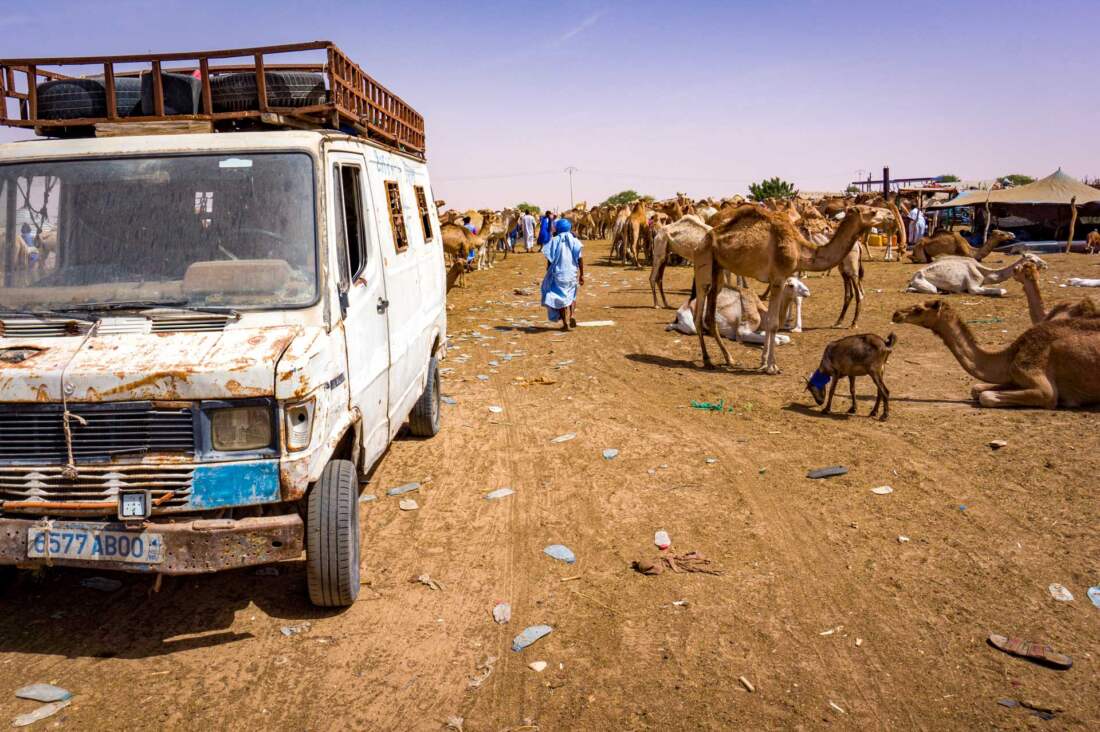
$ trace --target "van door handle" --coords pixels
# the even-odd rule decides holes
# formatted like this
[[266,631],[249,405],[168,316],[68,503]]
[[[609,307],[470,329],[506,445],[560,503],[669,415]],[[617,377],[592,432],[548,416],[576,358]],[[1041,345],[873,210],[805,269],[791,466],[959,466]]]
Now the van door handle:
[[377,304],[377,312],[380,314],[384,314],[387,310],[389,306],[389,301],[383,298],[379,297]]

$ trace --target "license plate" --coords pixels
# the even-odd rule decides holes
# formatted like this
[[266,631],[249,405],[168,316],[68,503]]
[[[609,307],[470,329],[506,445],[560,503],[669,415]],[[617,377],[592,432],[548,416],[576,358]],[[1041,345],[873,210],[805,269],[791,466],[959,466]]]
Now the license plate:
[[28,529],[27,544],[27,557],[32,558],[50,558],[154,564],[163,562],[163,539],[161,534],[145,532],[129,532],[90,528],[85,524],[58,522],[48,528],[35,526]]

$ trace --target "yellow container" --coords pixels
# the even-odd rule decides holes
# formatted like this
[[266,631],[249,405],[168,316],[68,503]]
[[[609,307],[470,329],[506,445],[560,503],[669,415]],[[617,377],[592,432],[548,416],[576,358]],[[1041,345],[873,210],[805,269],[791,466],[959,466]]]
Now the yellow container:
[[873,233],[868,235],[867,240],[868,246],[875,247],[884,247],[886,244],[885,236],[882,234]]

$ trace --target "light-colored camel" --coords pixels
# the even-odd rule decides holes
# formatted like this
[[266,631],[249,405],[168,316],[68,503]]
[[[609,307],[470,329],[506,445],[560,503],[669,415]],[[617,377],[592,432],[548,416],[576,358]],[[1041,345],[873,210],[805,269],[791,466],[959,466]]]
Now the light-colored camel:
[[505,209],[500,214],[494,214],[490,223],[483,223],[483,228],[487,229],[487,256],[490,268],[495,262],[497,253],[503,251],[503,260],[506,260],[509,253],[508,238],[509,233],[516,227],[520,214],[519,210],[511,209]]
[[[779,314],[786,312],[784,281],[797,271],[824,271],[838,265],[856,241],[871,225],[871,216],[853,209],[841,223],[826,246],[816,247],[804,238],[785,215],[754,206],[741,206],[738,215],[708,233],[706,243],[694,256],[695,277],[699,294],[695,315],[696,322],[710,327],[727,364],[733,366],[730,354],[714,328],[717,283],[723,270],[768,283],[777,294],[777,302],[771,305],[765,323],[766,338],[760,367],[768,374],[779,373],[774,350],[774,337],[779,326]],[[713,367],[705,346],[704,327],[699,330],[699,340],[705,368]]]
[[855,299],[854,317],[848,328],[854,328],[860,318],[862,303],[865,296],[862,286],[864,271],[862,264],[863,248],[858,242],[851,247],[850,251],[841,261],[838,267],[843,280],[844,290],[844,304],[833,327],[839,327],[842,322],[852,300]]
[[1100,231],[1094,229],[1088,233],[1086,241],[1085,252],[1090,254],[1095,253],[1100,253]]
[[670,307],[663,289],[663,276],[671,254],[676,254],[689,261],[694,261],[695,254],[705,242],[707,234],[712,229],[696,215],[685,215],[678,222],[659,228],[653,238],[651,275],[649,279],[653,296],[653,306],[658,309],[657,293],[659,289],[664,308]]
[[1012,277],[1016,266],[1025,261],[1031,261],[1041,268],[1048,266],[1043,260],[1031,253],[1024,253],[1020,259],[1000,269],[986,267],[967,257],[943,257],[917,271],[910,280],[907,291],[928,294],[953,293],[964,293],[989,296],[1003,296],[1008,292],[1002,288],[984,286],[1005,281]]
[[1021,283],[1026,298],[1028,302],[1029,314],[1033,323],[1065,318],[1082,317],[1095,317],[1100,316],[1100,306],[1091,296],[1078,301],[1059,303],[1048,311],[1044,307],[1039,287],[1039,269],[1034,262],[1022,262],[1015,270],[1013,274],[1014,279]]
[[476,252],[475,267],[477,271],[492,268],[493,263],[489,253],[490,249],[489,242],[493,234],[493,226],[497,219],[496,214],[490,211],[478,212],[481,218],[481,225],[476,234],[472,234],[474,242],[472,248]]
[[920,263],[928,263],[941,256],[955,256],[968,257],[981,261],[996,248],[1006,243],[1014,241],[1016,237],[1013,233],[995,229],[990,232],[984,245],[978,249],[973,249],[967,241],[958,232],[945,230],[919,240],[915,245],[913,251],[910,255],[910,261]]
[[617,258],[621,258],[625,263],[625,242],[627,225],[631,212],[631,207],[626,205],[622,205],[615,211],[612,219],[611,240],[609,255],[609,259],[612,261]]
[[[751,288],[724,287],[719,291],[715,315],[718,332],[726,339],[757,344],[763,344],[765,335],[760,329],[769,307]],[[697,301],[693,298],[678,309],[676,319],[666,329],[680,332],[687,335],[697,335],[693,311]],[[798,278],[790,277],[784,283],[785,295],[783,299],[789,303],[795,303],[799,306],[798,327],[791,332],[801,332],[800,308],[802,299],[811,295],[809,290]],[[790,343],[790,337],[777,333],[775,342],[780,345]]]
[[893,313],[893,322],[912,324],[927,328],[940,337],[965,371],[982,382],[974,385],[970,394],[984,407],[1030,407],[1047,408],[1086,406],[1100,402],[1100,371],[1095,367],[1100,361],[1100,318],[1072,318],[1041,322],[1032,326],[1005,348],[996,351],[986,350],[977,343],[973,333],[954,309],[945,300],[933,300]]

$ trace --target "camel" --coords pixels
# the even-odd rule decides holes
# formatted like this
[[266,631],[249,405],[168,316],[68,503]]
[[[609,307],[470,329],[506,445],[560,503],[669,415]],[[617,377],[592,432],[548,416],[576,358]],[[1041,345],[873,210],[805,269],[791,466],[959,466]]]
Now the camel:
[[505,261],[509,253],[508,240],[508,235],[516,226],[521,212],[514,209],[505,209],[500,215],[494,214],[491,222],[483,223],[483,229],[488,230],[487,253],[490,268],[494,263],[497,251],[503,251]]
[[1034,407],[1050,409],[1091,405],[1100,402],[1100,372],[1095,367],[1100,361],[1100,318],[1074,318],[1046,321],[1033,325],[1006,347],[996,351],[986,350],[977,343],[972,332],[955,310],[945,300],[932,300],[893,313],[893,322],[912,324],[927,328],[940,337],[966,372],[983,382],[974,385],[971,394],[982,407]]
[[[714,320],[716,301],[716,287],[722,270],[768,282],[778,294],[777,301],[771,304],[765,322],[766,337],[760,368],[770,375],[779,373],[774,350],[774,337],[779,326],[779,314],[787,312],[786,291],[782,286],[785,280],[797,271],[824,271],[836,266],[847,254],[855,242],[872,224],[871,216],[854,209],[849,212],[826,245],[818,248],[806,240],[791,223],[787,216],[754,206],[742,206],[735,217],[708,233],[706,242],[694,257],[695,277],[700,296],[696,303],[695,321],[710,327],[727,364],[733,366],[728,350],[718,336]],[[700,327],[698,335],[705,368],[713,367],[705,346],[704,327]]]
[[477,233],[473,235],[473,244],[472,249],[476,252],[475,263],[475,269],[479,271],[493,267],[493,262],[489,254],[490,248],[488,243],[493,235],[493,227],[498,217],[491,211],[478,212],[482,219],[481,226]]
[[1100,307],[1093,298],[1087,297],[1079,301],[1060,303],[1047,312],[1044,308],[1038,284],[1038,273],[1039,269],[1035,263],[1028,261],[1021,263],[1014,271],[1013,276],[1022,286],[1028,302],[1029,313],[1033,324],[1057,319],[1081,317],[1095,317],[1100,316]]
[[631,207],[624,205],[613,213],[611,228],[611,242],[609,258],[612,262],[617,256],[621,256],[625,264],[625,240],[627,223],[631,213]]
[[1085,248],[1085,253],[1091,254],[1094,253],[1100,253],[1100,231],[1093,229],[1087,236]]
[[997,247],[1003,244],[1014,241],[1016,237],[1013,233],[995,229],[990,232],[984,245],[976,250],[957,232],[942,230],[933,235],[923,238],[916,243],[910,257],[911,262],[926,263],[931,262],[937,257],[945,255],[967,257],[980,261]]
[[634,266],[640,266],[639,251],[651,239],[648,224],[648,218],[644,201],[638,200],[634,205],[627,217],[624,227],[623,236],[623,263],[626,264],[626,258],[629,253]]
[[1007,289],[983,286],[1003,282],[1012,277],[1015,268],[1024,261],[1032,261],[1040,268],[1046,268],[1046,263],[1036,255],[1026,252],[1020,259],[1000,269],[985,267],[968,257],[943,257],[917,271],[912,277],[906,291],[929,294],[952,293],[965,293],[989,296],[1002,296],[1007,294]]
[[[769,307],[748,287],[723,287],[719,293],[715,312],[716,324],[722,337],[731,340],[757,344],[764,344],[765,334],[759,329]],[[676,319],[666,329],[689,335],[697,335],[693,313],[696,305],[694,297],[678,309]],[[800,304],[802,299],[811,295],[809,290],[798,278],[790,277],[784,282],[785,300],[789,303],[794,302]],[[791,342],[789,336],[776,334],[776,343],[780,345]],[[799,315],[799,327],[794,332],[801,332]]]
[[678,221],[659,229],[653,238],[650,281],[654,309],[658,308],[657,293],[659,288],[663,307],[670,308],[663,287],[663,277],[670,255],[674,253],[687,260],[693,261],[695,253],[705,242],[707,234],[712,228],[704,223],[697,215],[686,215]]
[[838,318],[833,327],[839,327],[842,322],[852,300],[855,299],[854,317],[848,328],[854,328],[859,320],[863,300],[865,296],[862,286],[864,271],[862,264],[862,246],[858,243],[853,245],[848,253],[841,261],[838,267],[843,280],[844,290],[844,302]]
[[462,267],[456,276],[449,277],[460,287],[465,287],[465,280],[466,264],[470,251],[474,247],[476,239],[472,233],[463,226],[458,224],[448,223],[441,225],[441,231],[442,245],[445,253],[450,255],[456,264]]

